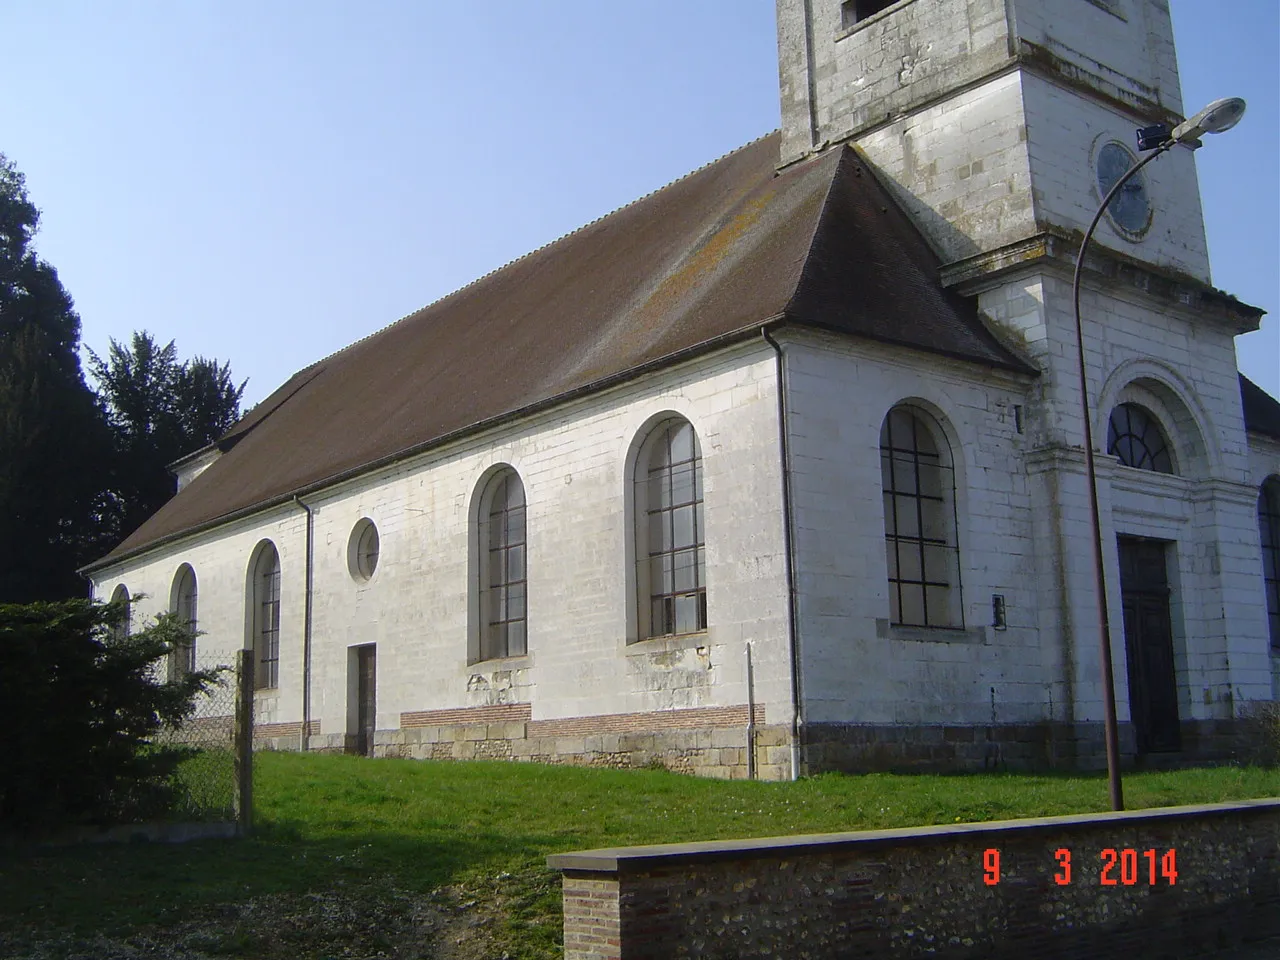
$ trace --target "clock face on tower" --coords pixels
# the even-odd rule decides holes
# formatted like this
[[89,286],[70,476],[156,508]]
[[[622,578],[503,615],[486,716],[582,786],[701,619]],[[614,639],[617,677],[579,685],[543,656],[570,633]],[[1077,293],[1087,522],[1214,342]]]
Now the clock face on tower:
[[[1107,209],[1107,215],[1119,233],[1127,239],[1134,241],[1140,240],[1150,226],[1151,210],[1144,174],[1140,172],[1128,180],[1112,200]],[[1137,161],[1126,147],[1114,140],[1102,144],[1096,155],[1095,168],[1099,198],[1105,197],[1115,184]]]

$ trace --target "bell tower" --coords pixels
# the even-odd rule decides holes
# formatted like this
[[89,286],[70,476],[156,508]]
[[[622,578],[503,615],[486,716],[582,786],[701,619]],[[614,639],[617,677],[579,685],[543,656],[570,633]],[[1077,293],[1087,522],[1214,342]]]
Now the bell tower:
[[[943,279],[956,283],[1033,254],[1047,243],[1081,236],[1101,198],[1100,185],[1135,154],[1134,130],[1157,123],[1177,124],[1183,114],[1169,9],[1161,0],[777,0],[783,142],[780,161],[784,167],[835,144],[853,142],[875,166],[949,267]],[[1209,272],[1192,150],[1181,146],[1155,163],[1105,220],[1096,240],[1125,257],[1208,284]]]
[[[1177,677],[1175,723],[1232,718],[1236,700],[1270,697],[1265,614],[1260,598],[1240,590],[1257,579],[1256,508],[1233,337],[1256,329],[1262,312],[1212,288],[1192,143],[1173,147],[1130,180],[1099,223],[1083,265],[1079,316],[1096,472],[1088,468],[1072,271],[1082,237],[1107,191],[1138,158],[1135,130],[1184,120],[1168,0],[777,0],[782,127],[780,167],[785,168],[842,143],[855,147],[938,254],[940,284],[975,301],[981,318],[1036,366],[1009,466],[1025,485],[1035,542],[1035,647],[1058,664],[1041,677],[1052,694],[1045,716],[1101,743],[1102,703],[1095,548],[1101,547],[1120,717],[1142,727],[1141,672],[1126,671],[1125,652],[1146,649],[1123,633],[1121,547],[1134,541],[1158,542],[1170,574],[1167,612],[1187,667]],[[1159,423],[1178,464],[1167,474],[1135,466],[1109,438],[1110,417],[1133,407]],[[1101,518],[1095,532],[1088,503],[1097,493]],[[986,374],[976,367],[970,375],[980,390]]]

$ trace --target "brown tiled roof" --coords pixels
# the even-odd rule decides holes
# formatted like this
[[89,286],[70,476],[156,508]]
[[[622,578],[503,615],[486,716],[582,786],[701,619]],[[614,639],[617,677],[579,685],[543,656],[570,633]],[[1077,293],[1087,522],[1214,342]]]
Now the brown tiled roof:
[[1245,425],[1247,430],[1280,440],[1280,402],[1240,373],[1239,378]]
[[755,334],[768,321],[806,325],[896,343],[998,367],[1035,372],[986,332],[972,302],[944,291],[937,281],[938,263],[914,227],[851,149],[843,147],[776,175],[779,140],[777,132],[510,264],[298,373],[254,409],[218,443],[225,453],[113,551],[91,568],[430,446],[475,427],[547,404],[692,353]]

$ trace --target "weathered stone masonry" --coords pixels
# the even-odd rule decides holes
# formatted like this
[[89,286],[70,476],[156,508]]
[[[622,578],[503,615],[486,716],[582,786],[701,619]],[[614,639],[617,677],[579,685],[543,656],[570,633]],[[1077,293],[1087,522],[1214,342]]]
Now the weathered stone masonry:
[[[625,848],[553,855],[548,864],[564,872],[565,960],[647,960],[806,957],[810,960],[931,957],[937,960],[1090,960],[1220,956],[1221,949],[1280,935],[1280,801],[1270,800],[1157,810],[815,836]],[[1106,849],[1116,850],[1117,863],[1106,875],[1115,885],[1102,884]],[[1062,870],[1056,851],[1069,850],[1071,873],[1061,885]],[[988,850],[999,851],[998,874],[986,873]],[[1172,885],[1161,861],[1174,849]],[[1152,885],[1147,850],[1155,851],[1155,881]]]
[[[747,705],[629,714],[604,715],[551,720],[532,720],[530,704],[511,704],[476,708],[419,711],[402,714],[400,730],[379,731],[374,739],[377,756],[423,759],[502,759],[624,768],[654,765],[677,771],[733,779],[747,778],[749,771]],[[768,779],[784,779],[789,769],[789,732],[786,727],[767,726],[765,707],[756,705],[753,737],[757,774]]]

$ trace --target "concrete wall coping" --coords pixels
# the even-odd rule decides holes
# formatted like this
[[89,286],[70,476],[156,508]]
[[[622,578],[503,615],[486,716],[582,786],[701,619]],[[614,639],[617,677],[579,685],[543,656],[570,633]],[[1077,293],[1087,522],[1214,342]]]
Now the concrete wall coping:
[[607,848],[550,855],[547,859],[548,867],[566,872],[612,874],[643,871],[692,862],[807,856],[844,850],[863,850],[904,844],[945,842],[950,838],[961,840],[988,833],[994,837],[1010,833],[1061,832],[1106,822],[1132,827],[1163,821],[1233,815],[1280,812],[1280,798],[1274,798],[1126,811],[1071,815],[835,833]]

